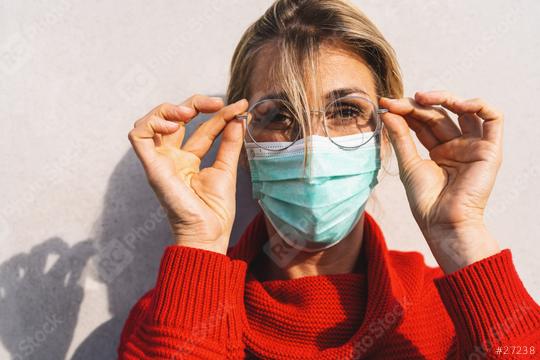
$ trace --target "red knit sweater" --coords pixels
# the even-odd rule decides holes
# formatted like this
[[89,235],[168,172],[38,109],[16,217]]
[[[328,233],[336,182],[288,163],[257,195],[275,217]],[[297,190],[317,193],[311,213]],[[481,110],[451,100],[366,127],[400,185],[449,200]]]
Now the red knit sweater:
[[261,281],[254,274],[252,261],[261,251],[267,238],[263,216],[260,212],[248,227],[239,242],[227,255],[181,246],[168,246],[163,255],[155,288],[146,293],[132,309],[123,329],[118,350],[120,359],[238,359],[251,358],[274,359],[357,359],[367,357],[381,359],[433,359],[540,358],[540,308],[526,291],[515,269],[509,248],[446,276],[440,269],[427,267],[420,253],[388,250],[382,232],[372,217],[366,212],[362,251],[356,271],[348,274],[309,276],[297,279]]

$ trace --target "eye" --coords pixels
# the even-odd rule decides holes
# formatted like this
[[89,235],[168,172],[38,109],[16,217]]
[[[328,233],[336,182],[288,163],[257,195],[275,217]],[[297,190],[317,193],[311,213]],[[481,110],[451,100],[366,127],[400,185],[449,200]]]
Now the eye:
[[357,116],[361,114],[361,110],[355,107],[346,107],[339,109],[340,116],[347,117],[353,117]]
[[292,126],[293,122],[291,115],[285,112],[279,112],[281,113],[277,113],[270,117],[268,122],[267,127],[270,130],[286,130],[290,128]]
[[274,122],[285,122],[290,121],[290,117],[288,114],[284,113],[279,113],[274,115],[271,121]]
[[336,120],[344,120],[352,118],[356,118],[364,115],[365,113],[364,109],[354,105],[344,104],[346,105],[336,105],[330,112],[327,116]]

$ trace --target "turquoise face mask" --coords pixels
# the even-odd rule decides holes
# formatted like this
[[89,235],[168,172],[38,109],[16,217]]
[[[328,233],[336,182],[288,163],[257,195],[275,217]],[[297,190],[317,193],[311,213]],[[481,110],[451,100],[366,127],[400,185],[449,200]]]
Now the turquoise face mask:
[[[264,143],[266,150],[253,143],[246,143],[246,149],[251,172],[253,197],[258,200],[259,204],[279,235],[291,246],[304,251],[317,251],[328,248],[336,244],[349,234],[363,213],[367,201],[373,189],[378,182],[377,177],[380,166],[380,153],[379,136],[374,136],[361,147],[353,150],[343,150],[331,142],[328,137],[314,135],[309,137],[310,150],[305,170],[304,167],[304,139],[299,140],[291,146],[283,150],[277,151],[267,150],[272,148],[272,143]],[[365,138],[372,135],[364,133],[339,137],[339,144],[357,144],[359,137]]]

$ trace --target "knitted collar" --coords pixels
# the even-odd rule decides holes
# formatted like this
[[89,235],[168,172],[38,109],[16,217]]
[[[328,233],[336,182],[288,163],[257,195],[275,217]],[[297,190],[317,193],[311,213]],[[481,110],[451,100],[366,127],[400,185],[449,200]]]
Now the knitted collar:
[[[315,354],[307,354],[303,352],[301,346],[297,346],[279,343],[272,344],[272,348],[280,350],[274,350],[271,358],[324,358],[332,359],[345,358],[358,358],[369,354],[376,349],[381,340],[401,323],[408,303],[406,292],[392,264],[383,234],[379,226],[370,214],[365,212],[363,241],[362,248],[367,260],[367,300],[366,308],[362,323],[353,336],[342,346],[324,349]],[[248,226],[236,245],[229,250],[228,254],[231,258],[245,261],[249,264],[262,250],[268,239],[263,213],[259,212]],[[245,312],[243,318],[246,331],[246,341],[249,349],[261,357],[268,357],[269,339],[262,340],[256,330],[251,329]],[[246,281],[256,281],[252,275],[248,273]],[[248,309],[250,304],[245,304]],[[318,275],[322,278],[326,275]]]

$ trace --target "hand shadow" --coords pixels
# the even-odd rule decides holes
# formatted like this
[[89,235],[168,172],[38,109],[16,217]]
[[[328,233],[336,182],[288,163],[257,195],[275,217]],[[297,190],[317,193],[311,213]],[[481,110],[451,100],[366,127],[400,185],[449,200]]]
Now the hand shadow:
[[[166,246],[172,245],[170,229],[164,212],[148,183],[141,165],[133,151],[129,150],[116,167],[110,179],[104,201],[103,212],[94,227],[93,236],[97,253],[92,262],[95,278],[106,285],[111,319],[101,324],[78,347],[72,359],[115,359],[121,331],[130,309],[145,292],[154,287],[161,257]],[[234,243],[257,210],[256,204],[250,197],[251,185],[245,169],[240,168],[237,185],[237,214],[231,238]],[[186,129],[186,139],[197,125],[210,117],[202,114],[190,122]],[[213,146],[209,153],[200,166],[205,167],[213,162],[217,146]],[[218,139],[214,145],[220,144]]]
[[71,248],[62,239],[55,237],[33,247],[29,253],[17,254],[0,265],[0,317],[2,321],[0,328],[0,338],[5,348],[11,353],[12,359],[64,359],[71,343],[83,295],[83,289],[78,282],[88,259],[95,253],[90,239],[77,243]]

